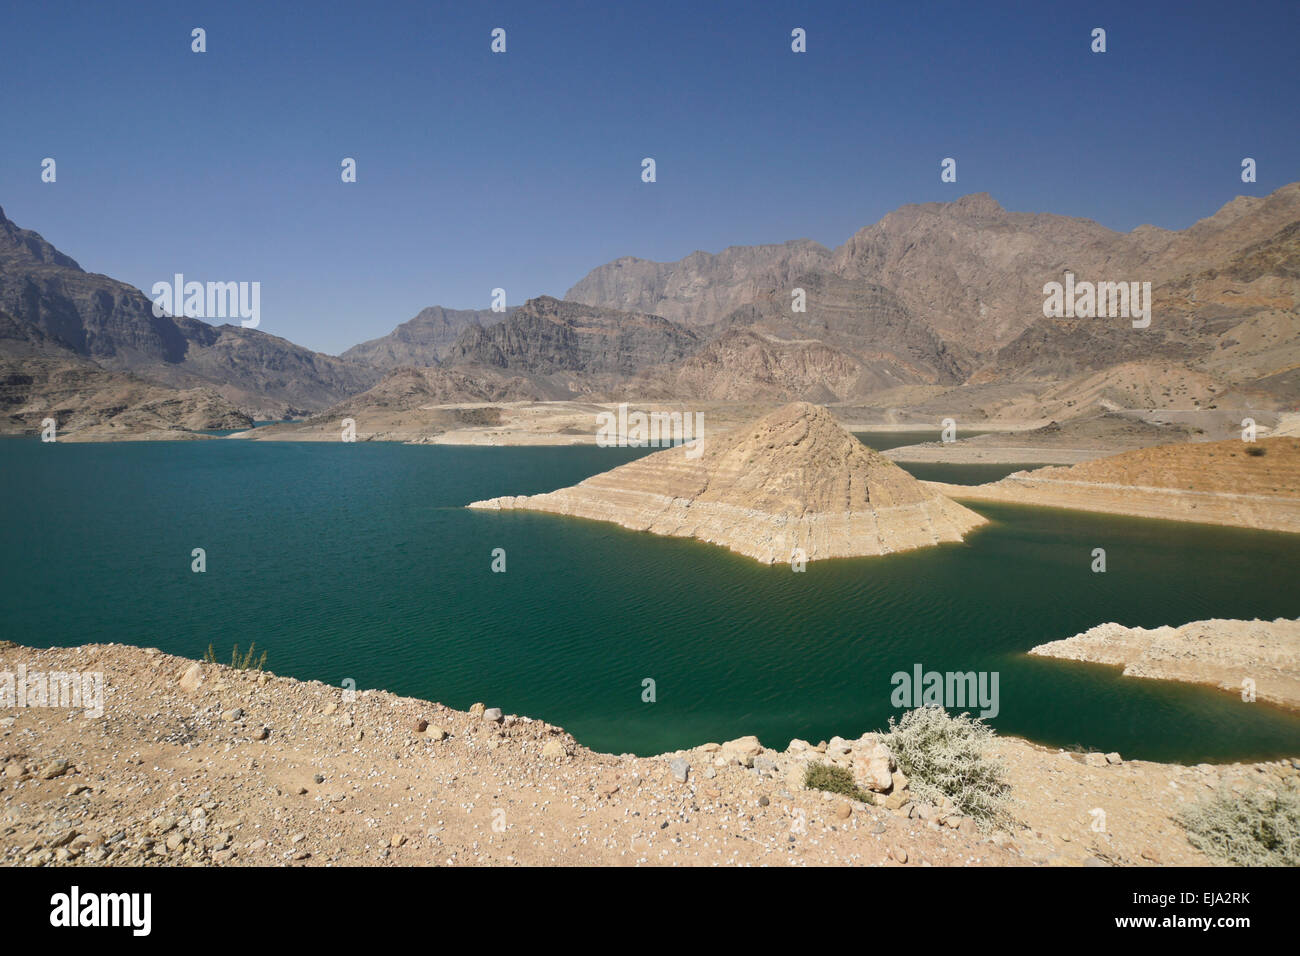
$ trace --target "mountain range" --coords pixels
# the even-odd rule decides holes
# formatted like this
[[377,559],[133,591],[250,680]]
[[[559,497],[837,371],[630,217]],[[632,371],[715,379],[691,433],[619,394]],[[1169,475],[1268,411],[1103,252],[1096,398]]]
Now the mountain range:
[[[50,410],[73,427],[155,428],[169,416],[120,417],[174,392],[173,429],[190,430],[199,419],[230,423],[246,418],[287,418],[373,405],[391,409],[470,402],[639,399],[847,403],[918,407],[941,400],[986,417],[1064,418],[1115,407],[1294,407],[1300,392],[1300,182],[1261,198],[1240,197],[1181,232],[1146,225],[1122,234],[1085,219],[1005,210],[987,193],[899,208],[832,250],[806,239],[698,253],[667,264],[624,256],[593,270],[558,299],[542,296],[505,312],[427,308],[389,333],[331,357],[255,329],[154,313],[151,299],[125,283],[86,271],[39,235],[0,216],[0,408],[7,430],[29,431]],[[1081,281],[1151,282],[1152,322],[1136,329],[1127,318],[1045,318],[1043,286],[1069,274]],[[83,405],[101,410],[76,417],[78,377],[87,382]]]

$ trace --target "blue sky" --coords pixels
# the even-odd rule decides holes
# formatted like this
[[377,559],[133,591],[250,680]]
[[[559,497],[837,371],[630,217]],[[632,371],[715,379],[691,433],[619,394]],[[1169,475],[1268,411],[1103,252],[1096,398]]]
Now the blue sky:
[[[223,3],[28,3],[9,7],[0,34],[0,207],[82,264],[145,289],[182,271],[188,279],[262,282],[262,330],[331,353],[386,332],[427,305],[485,309],[499,285],[512,305],[539,294],[561,295],[590,269],[622,254],[667,261],[704,249],[809,237],[832,247],[900,205],[988,191],[1007,208],[1089,217],[1120,231],[1145,223],[1181,229],[1240,194],[1263,195],[1300,177],[1300,2],[1166,3],[673,3]],[[1258,160],[1258,183],[1239,181],[1243,156]],[[340,182],[342,157],[358,160],[358,183]],[[940,183],[940,160],[957,158],[957,183]],[[790,52],[790,30],[807,29],[808,53]],[[1090,31],[1106,27],[1108,53],[1090,52]],[[190,52],[190,30],[207,30],[208,53]],[[507,29],[507,53],[490,53],[490,31]],[[641,159],[656,158],[658,182],[641,183]],[[56,158],[58,182],[40,182],[40,162]]]

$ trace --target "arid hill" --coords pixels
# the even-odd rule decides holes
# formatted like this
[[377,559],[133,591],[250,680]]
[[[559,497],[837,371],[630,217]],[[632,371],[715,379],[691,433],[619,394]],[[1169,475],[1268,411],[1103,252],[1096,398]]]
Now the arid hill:
[[614,522],[626,528],[708,541],[766,563],[787,562],[801,549],[807,560],[885,554],[959,540],[985,519],[930,490],[839,426],[826,408],[795,402],[719,437],[704,436],[701,448],[671,447],[589,479],[576,486],[541,495],[497,498],[470,504],[471,508],[534,510]]
[[997,482],[976,486],[957,486],[929,482],[936,490],[957,498],[1001,501],[1300,533],[1300,438],[1276,437],[1249,443],[1238,440],[1148,447],[1065,467],[1048,467],[1014,474]]

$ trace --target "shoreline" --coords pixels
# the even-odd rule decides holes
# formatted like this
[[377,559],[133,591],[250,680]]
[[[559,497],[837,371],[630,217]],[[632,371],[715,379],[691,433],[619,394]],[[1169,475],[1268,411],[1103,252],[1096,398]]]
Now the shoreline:
[[[592,752],[558,726],[477,706],[466,712],[380,690],[359,690],[351,700],[336,686],[189,660],[156,650],[117,644],[38,649],[6,643],[0,646],[3,666],[104,672],[105,716],[71,719],[64,709],[32,708],[0,714],[5,766],[0,793],[26,807],[0,836],[0,859],[12,863],[179,865],[886,865],[1208,865],[1171,817],[1180,806],[1225,784],[1261,785],[1300,777],[1300,759],[1188,766],[1066,752],[1013,737],[994,737],[993,752],[1007,766],[1015,824],[1006,830],[980,831],[958,814],[907,799],[859,801],[796,786],[807,762],[835,762],[855,745],[835,737],[824,746],[795,741],[782,752],[747,738],[646,757]],[[1107,825],[1100,832],[1092,826],[1097,805],[1108,809]]]

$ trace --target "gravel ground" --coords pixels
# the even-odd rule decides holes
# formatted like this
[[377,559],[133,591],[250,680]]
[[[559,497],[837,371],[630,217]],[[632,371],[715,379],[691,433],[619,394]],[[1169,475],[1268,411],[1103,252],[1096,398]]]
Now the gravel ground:
[[103,714],[37,705],[0,711],[0,862],[9,865],[1010,865],[1205,864],[1168,814],[1225,778],[1240,788],[1296,775],[1299,762],[1192,768],[1066,754],[1007,737],[995,740],[1012,782],[1014,826],[984,832],[951,809],[913,801],[901,774],[871,804],[801,788],[803,766],[810,760],[859,767],[874,738],[765,748],[752,738],[646,758],[593,753],[556,726],[475,706],[469,713],[372,689],[349,695],[337,687],[187,660],[151,650],[110,644],[40,650],[0,643],[0,671],[103,673]]

